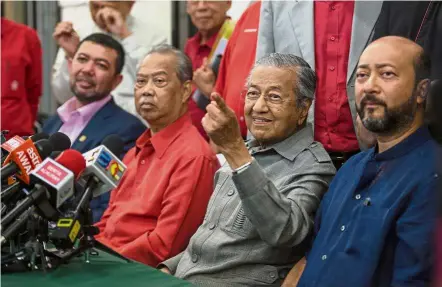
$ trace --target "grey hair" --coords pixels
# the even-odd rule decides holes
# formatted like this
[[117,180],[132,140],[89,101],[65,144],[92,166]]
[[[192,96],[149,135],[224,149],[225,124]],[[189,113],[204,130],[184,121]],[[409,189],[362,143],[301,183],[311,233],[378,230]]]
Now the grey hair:
[[[294,85],[294,92],[296,96],[296,103],[298,107],[306,107],[314,98],[315,91],[316,87],[316,82],[317,78],[315,73],[308,63],[300,57],[296,56],[292,54],[272,53],[259,59],[255,64],[252,70],[259,66],[266,66],[279,68],[293,70],[296,74],[296,79]],[[247,82],[249,83],[250,79],[250,74]]]
[[162,44],[155,46],[148,52],[146,56],[157,53],[160,54],[174,54],[177,59],[177,63],[176,72],[179,79],[181,83],[185,83],[187,81],[191,81],[193,78],[193,70],[192,63],[189,57],[184,53],[180,50],[176,48],[171,45],[165,44]]

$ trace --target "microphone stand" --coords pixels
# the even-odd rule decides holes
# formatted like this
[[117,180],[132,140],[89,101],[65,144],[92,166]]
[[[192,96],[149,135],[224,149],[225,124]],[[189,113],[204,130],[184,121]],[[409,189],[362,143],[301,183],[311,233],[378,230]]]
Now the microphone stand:
[[73,251],[66,255],[62,257],[58,264],[59,265],[63,264],[69,261],[73,258],[83,253],[85,254],[85,262],[90,264],[90,255],[94,249],[97,249],[110,254],[130,263],[133,261],[127,258],[101,243],[95,240],[94,235],[97,235],[99,232],[98,228],[93,225],[92,212],[89,206],[89,204],[92,198],[92,192],[96,187],[98,185],[98,181],[92,176],[87,180],[87,187],[82,196],[74,212],[74,218],[83,218],[84,220],[82,227],[83,235],[80,240],[79,246],[77,248],[73,248]]

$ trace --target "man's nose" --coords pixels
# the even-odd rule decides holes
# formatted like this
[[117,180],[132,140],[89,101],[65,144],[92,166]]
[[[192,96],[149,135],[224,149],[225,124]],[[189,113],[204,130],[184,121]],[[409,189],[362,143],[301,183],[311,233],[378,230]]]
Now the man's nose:
[[261,95],[256,101],[253,106],[253,111],[259,113],[263,113],[268,112],[269,109],[266,101],[264,96]]

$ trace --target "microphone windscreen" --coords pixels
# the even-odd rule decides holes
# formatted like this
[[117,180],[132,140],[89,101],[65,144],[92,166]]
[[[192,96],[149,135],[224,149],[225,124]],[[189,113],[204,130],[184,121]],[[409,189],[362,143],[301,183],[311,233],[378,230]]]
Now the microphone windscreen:
[[113,134],[108,136],[102,141],[102,145],[103,145],[111,151],[115,156],[119,157],[123,154],[124,150],[124,143],[122,139],[117,135]]
[[34,143],[40,140],[45,139],[49,139],[49,135],[47,133],[43,132],[39,133],[33,135],[29,137]]
[[82,154],[79,152],[75,150],[71,149],[66,149],[68,150],[63,151],[55,160],[60,164],[62,165],[74,173],[75,177],[76,179],[86,167],[86,163],[84,158]]
[[71,146],[71,142],[68,136],[60,132],[56,132],[49,137],[49,141],[51,142],[54,147],[54,151],[63,151],[69,149]]
[[37,148],[41,159],[45,159],[46,158],[52,153],[54,149],[52,144],[49,140],[45,139],[42,139],[34,143],[35,147]]

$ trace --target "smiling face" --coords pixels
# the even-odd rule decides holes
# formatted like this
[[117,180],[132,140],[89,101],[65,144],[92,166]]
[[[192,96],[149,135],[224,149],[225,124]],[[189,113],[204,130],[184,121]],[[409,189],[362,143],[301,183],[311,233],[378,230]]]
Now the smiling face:
[[384,134],[392,134],[399,130],[405,129],[413,123],[418,107],[423,101],[422,97],[418,97],[418,91],[415,79],[414,61],[418,52],[400,43],[390,42],[381,40],[373,43],[364,51],[360,58],[357,71],[357,76],[355,85],[356,97],[356,108],[364,126],[369,130],[375,133]]
[[302,107],[297,107],[294,85],[296,82],[296,74],[293,70],[264,66],[258,66],[252,70],[249,81],[245,101],[245,117],[247,126],[251,133],[258,142],[265,145],[277,143],[287,138],[296,132],[300,126],[304,123],[308,111],[309,105]]
[[139,68],[137,75],[135,89],[135,99],[137,112],[146,120],[153,131],[159,130],[169,125],[179,118],[187,109],[187,102],[191,93],[191,83],[189,80],[182,84],[178,77],[177,70],[177,57],[172,53],[167,53],[163,54],[157,53],[152,53],[143,60]]
[[109,95],[112,90],[116,88],[123,78],[120,74],[116,74],[116,66],[117,52],[113,49],[88,41],[84,41],[78,49],[72,60],[68,62],[68,66],[70,74],[70,88],[80,103],[85,104],[99,100]]

